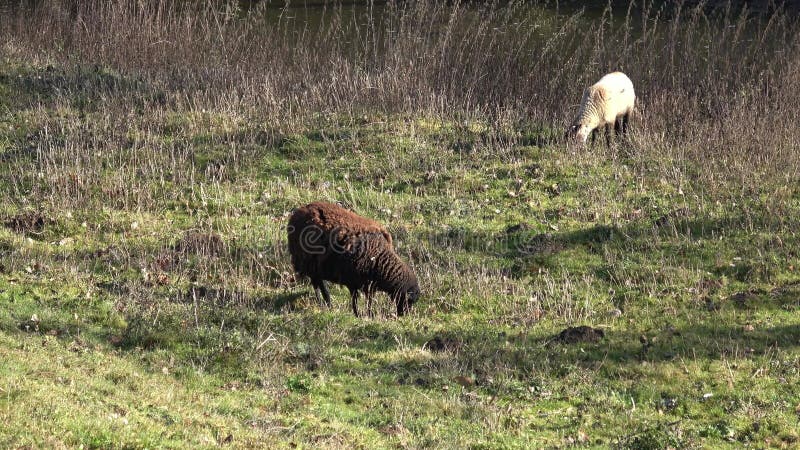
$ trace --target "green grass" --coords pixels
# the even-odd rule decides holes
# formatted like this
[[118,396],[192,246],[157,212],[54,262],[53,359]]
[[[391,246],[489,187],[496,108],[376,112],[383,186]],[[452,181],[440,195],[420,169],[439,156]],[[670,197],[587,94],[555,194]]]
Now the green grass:
[[[525,129],[490,131],[488,124],[449,122],[428,117],[320,117],[287,129],[224,110],[205,112],[174,106],[153,106],[149,87],[109,70],[43,68],[7,59],[0,66],[0,217],[5,222],[33,210],[44,218],[40,230],[0,229],[0,447],[169,448],[177,447],[520,448],[590,447],[655,448],[796,447],[800,413],[800,263],[797,222],[800,198],[794,190],[766,182],[757,192],[710,190],[700,175],[671,180],[661,169],[671,161],[641,161],[634,146],[575,151],[548,140],[553,131],[526,123]],[[401,254],[416,270],[424,293],[407,318],[395,319],[384,295],[378,300],[379,318],[352,318],[345,289],[333,287],[334,307],[329,311],[316,304],[309,284],[293,277],[285,245],[285,225],[290,209],[313,200],[340,201],[390,226]],[[604,329],[606,337],[598,343],[560,344],[553,339],[564,327],[584,324]],[[222,247],[187,244],[189,231],[220,236]],[[143,101],[122,113],[111,88]],[[447,344],[443,350],[428,342],[436,338]]]

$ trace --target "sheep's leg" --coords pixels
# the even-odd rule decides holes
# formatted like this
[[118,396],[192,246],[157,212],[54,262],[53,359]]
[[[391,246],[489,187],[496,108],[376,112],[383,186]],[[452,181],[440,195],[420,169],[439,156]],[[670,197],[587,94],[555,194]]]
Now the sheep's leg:
[[357,289],[350,288],[351,296],[351,304],[353,312],[355,316],[355,317],[359,317],[358,309],[357,305],[358,297],[359,293]]
[[320,284],[317,280],[312,280],[312,285],[314,289],[315,297],[317,301],[318,304],[323,304],[323,299],[321,296],[321,291]]
[[623,124],[624,116],[623,116],[616,118],[614,122],[614,132],[615,136],[620,136],[623,132]]
[[371,286],[365,289],[365,293],[367,308],[367,313],[368,317],[372,318],[373,317],[372,308],[372,304],[375,291]]
[[367,306],[367,313],[368,317],[372,318],[373,316],[372,308],[372,304],[374,293],[373,291],[370,291],[366,293]]
[[316,286],[314,286],[314,291],[316,300],[318,304],[322,304],[323,303],[323,299],[321,297],[320,293],[320,289]]
[[329,309],[331,306],[331,300],[329,292],[327,287],[324,281],[320,281],[320,289],[324,298],[325,303]]
[[622,118],[622,126],[621,126],[623,134],[627,134],[627,130],[629,125],[630,117],[630,113],[626,113]]
[[598,131],[597,129],[593,129],[591,133],[591,147],[594,148],[595,144],[596,138]]
[[407,299],[398,299],[396,303],[397,309],[397,315],[398,317],[402,317],[409,310],[408,303]]
[[323,280],[314,279],[316,280],[312,280],[312,284],[315,290],[315,294],[317,301],[321,304],[323,304],[323,300],[326,306],[330,308],[331,306],[330,294]]
[[607,147],[611,148],[611,128],[612,128],[611,124],[607,124],[604,126],[605,130],[605,135],[606,143]]

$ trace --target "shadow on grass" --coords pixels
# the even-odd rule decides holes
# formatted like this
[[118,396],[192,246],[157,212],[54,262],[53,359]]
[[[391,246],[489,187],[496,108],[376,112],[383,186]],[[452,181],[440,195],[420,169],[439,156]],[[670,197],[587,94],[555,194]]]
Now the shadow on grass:
[[[647,259],[654,247],[672,255],[679,261],[684,258],[686,263],[701,267],[719,277],[726,277],[743,282],[771,280],[772,272],[766,263],[760,264],[756,261],[744,261],[732,266],[719,266],[715,257],[717,249],[734,250],[743,254],[760,253],[759,241],[752,239],[754,231],[776,234],[775,243],[769,247],[790,256],[791,246],[796,239],[781,219],[773,219],[766,211],[751,211],[717,217],[697,217],[683,207],[656,217],[638,217],[623,225],[597,224],[574,230],[555,232],[541,232],[535,227],[527,223],[510,224],[504,231],[495,232],[477,231],[463,226],[425,236],[417,236],[417,240],[425,240],[430,248],[464,251],[477,257],[503,257],[514,263],[510,276],[521,277],[527,274],[531,265],[559,267],[563,264],[562,253],[579,248],[590,254],[603,255],[608,246]],[[693,244],[702,240],[704,245],[698,247]],[[599,277],[604,277],[603,269],[598,269]]]
[[[491,379],[500,375],[518,380],[526,380],[535,373],[558,377],[566,376],[576,368],[590,369],[602,377],[614,377],[618,370],[648,362],[744,360],[768,356],[776,350],[800,348],[800,324],[791,323],[760,328],[721,322],[716,311],[701,311],[693,324],[681,323],[659,329],[642,331],[621,322],[604,329],[605,337],[597,343],[564,344],[556,340],[557,331],[538,327],[499,331],[491,325],[472,323],[449,326],[443,324],[413,327],[401,320],[379,321],[353,319],[347,312],[286,314],[300,298],[312,296],[309,292],[289,292],[261,297],[243,298],[234,293],[198,288],[190,298],[184,292],[180,302],[168,302],[158,305],[159,311],[140,309],[126,316],[127,325],[111,329],[99,325],[78,334],[76,326],[68,324],[68,315],[59,315],[52,324],[46,315],[37,329],[22,322],[5,331],[45,334],[54,329],[54,335],[78,342],[93,342],[153,358],[155,365],[167,353],[179,364],[237,378],[248,377],[254,364],[261,364],[255,349],[272,334],[282,337],[289,346],[268,357],[289,364],[301,364],[308,370],[322,370],[333,375],[352,374],[354,370],[366,370],[388,376],[400,384],[413,384],[422,388],[439,388],[455,370],[473,377],[475,383],[490,390],[508,388],[491,384]],[[756,293],[731,299],[728,308],[762,308],[766,303],[790,312],[800,309],[800,283],[789,283],[770,292]]]
[[616,227],[601,225],[596,225],[589,228],[555,234],[549,233],[541,233],[534,231],[532,226],[523,223],[511,225],[504,231],[499,232],[475,231],[463,226],[427,235],[417,236],[417,240],[425,241],[428,246],[433,249],[450,251],[454,249],[478,256],[500,257],[512,260],[516,258],[535,257],[542,257],[555,255],[571,247],[584,246],[594,251],[599,251],[603,243],[615,238],[619,233]]
[[75,107],[82,110],[91,105],[93,101],[108,95],[116,95],[122,93],[136,93],[143,106],[146,103],[153,103],[162,105],[166,103],[166,95],[161,91],[154,89],[140,78],[123,76],[98,65],[92,66],[77,66],[70,70],[48,66],[43,68],[27,69],[17,73],[0,73],[0,84],[9,86],[12,92],[19,92],[24,93],[29,102],[18,102],[19,107],[25,108],[30,106],[30,102],[48,101],[60,96],[69,96]]
[[[654,363],[681,360],[705,360],[746,359],[764,356],[777,349],[788,349],[800,346],[800,324],[784,325],[752,330],[725,325],[698,324],[668,329],[643,337],[638,332],[606,330],[606,338],[598,343],[563,344],[556,341],[554,336],[533,336],[525,334],[509,334],[483,330],[460,329],[431,333],[408,331],[399,336],[397,331],[382,330],[370,323],[352,329],[347,346],[357,352],[363,352],[365,364],[376,366],[381,373],[394,373],[400,383],[412,382],[421,386],[428,386],[449,369],[455,368],[467,374],[475,374],[477,384],[486,383],[499,371],[523,379],[531,373],[544,370],[554,376],[562,376],[573,367],[597,369],[605,367],[609,376],[613,376],[615,368],[630,365],[637,365],[644,361]],[[400,343],[426,348],[438,357],[434,360],[408,358],[388,359],[383,353],[400,349]],[[350,368],[343,366],[329,368],[333,372],[349,373]]]
[[201,308],[212,309],[222,312],[222,309],[227,309],[234,314],[237,310],[245,309],[249,312],[268,313],[278,314],[284,311],[294,311],[297,307],[298,300],[305,297],[313,296],[313,293],[307,291],[295,292],[285,292],[267,296],[261,295],[250,295],[242,291],[224,288],[219,289],[202,285],[197,285],[177,294],[173,299],[174,303],[189,305],[196,305]]

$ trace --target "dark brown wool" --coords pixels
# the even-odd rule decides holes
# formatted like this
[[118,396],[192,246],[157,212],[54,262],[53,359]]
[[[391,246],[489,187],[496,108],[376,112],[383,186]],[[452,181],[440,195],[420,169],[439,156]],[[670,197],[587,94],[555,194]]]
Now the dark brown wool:
[[354,314],[358,316],[357,301],[359,291],[363,291],[367,299],[367,309],[370,316],[372,299],[375,291],[385,291],[396,304],[398,315],[403,315],[420,294],[415,273],[399,257],[394,250],[391,236],[384,226],[377,222],[360,216],[337,205],[320,202],[315,202],[294,211],[287,226],[289,247],[293,267],[298,274],[310,278],[318,300],[321,294],[326,304],[330,307],[330,295],[323,281],[329,281],[347,286],[351,293],[351,301]]

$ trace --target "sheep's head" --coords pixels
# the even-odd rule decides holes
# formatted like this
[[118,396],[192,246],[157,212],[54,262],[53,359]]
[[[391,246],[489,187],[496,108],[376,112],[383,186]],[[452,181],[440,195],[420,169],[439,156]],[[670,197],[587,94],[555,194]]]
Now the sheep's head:
[[585,144],[587,140],[592,133],[592,128],[588,125],[582,125],[579,123],[572,123],[564,134],[564,139],[580,142],[581,144]]
[[564,139],[568,140],[572,140],[576,138],[575,137],[579,128],[579,125],[575,123],[572,123],[566,130],[564,134]]
[[582,144],[585,144],[593,129],[588,125],[575,122],[568,128],[565,134],[565,138],[569,140],[573,140],[578,142]]
[[[584,145],[594,129],[599,125],[598,102],[602,100],[602,91],[595,92],[591,87],[584,90],[579,109],[572,123],[565,133],[565,137],[569,140],[576,141]],[[599,94],[600,100],[597,99]]]
[[593,129],[588,125],[583,124],[579,126],[576,132],[575,139],[581,143],[585,144]]
[[411,307],[418,299],[421,294],[421,292],[415,276],[411,272],[409,281],[396,293],[395,298],[397,309],[397,315],[402,316],[409,311]]

